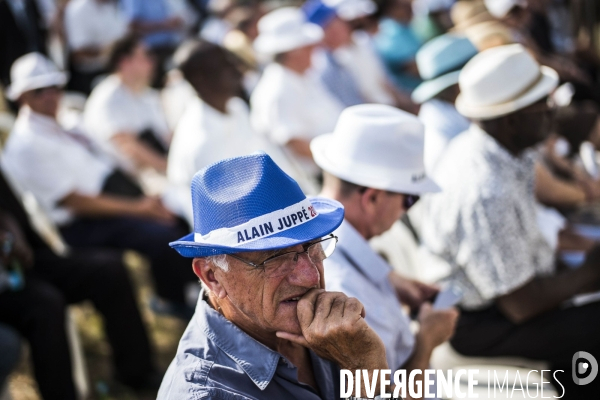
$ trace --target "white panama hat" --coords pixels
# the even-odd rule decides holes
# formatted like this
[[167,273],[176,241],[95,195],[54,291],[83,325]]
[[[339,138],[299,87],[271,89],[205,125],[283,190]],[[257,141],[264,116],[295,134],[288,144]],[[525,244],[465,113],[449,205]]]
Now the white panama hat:
[[375,104],[365,104],[346,108],[339,117],[334,132],[314,138],[310,145],[314,160],[319,167],[339,178],[358,185],[399,193],[420,195],[424,193],[440,191],[439,186],[426,175],[423,160],[424,138],[424,126],[415,116],[390,106]]
[[323,31],[318,25],[308,22],[304,14],[299,8],[293,7],[283,7],[270,12],[261,18],[258,23],[258,28],[259,34],[254,43],[255,50],[259,53],[273,55],[287,52],[296,49],[319,43],[323,37]]
[[551,68],[539,65],[529,52],[519,43],[497,47],[486,50],[473,57],[462,70],[459,77],[460,94],[456,101],[457,110],[467,118],[483,120],[496,118],[512,113],[528,106],[548,95],[557,87],[559,81],[558,74]]
[[15,101],[24,93],[31,90],[54,86],[58,86],[62,87],[66,84],[68,75],[66,73],[59,71],[55,64],[43,55],[39,53],[28,53],[15,60],[11,67],[11,84],[6,91],[6,95],[10,100]]

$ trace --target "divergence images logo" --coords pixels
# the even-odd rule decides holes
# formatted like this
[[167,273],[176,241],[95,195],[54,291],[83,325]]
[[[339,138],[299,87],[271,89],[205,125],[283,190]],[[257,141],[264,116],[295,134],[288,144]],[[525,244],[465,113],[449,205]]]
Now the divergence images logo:
[[[598,373],[598,365],[597,361],[594,356],[587,352],[583,351],[578,351],[580,352],[575,353],[572,359],[572,375],[574,383],[578,385],[586,385],[592,382],[596,377]],[[581,378],[579,377],[585,375],[588,374],[587,377]]]

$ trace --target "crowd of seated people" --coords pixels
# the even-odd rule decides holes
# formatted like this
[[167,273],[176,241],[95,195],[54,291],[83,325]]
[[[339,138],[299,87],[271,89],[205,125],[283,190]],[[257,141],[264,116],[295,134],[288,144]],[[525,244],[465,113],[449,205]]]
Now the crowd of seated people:
[[[339,398],[339,368],[424,370],[431,367],[433,350],[447,341],[460,355],[489,357],[512,356],[547,362],[550,369],[571,376],[573,353],[584,350],[600,358],[599,302],[565,307],[574,296],[600,290],[600,246],[579,224],[598,225],[600,193],[600,56],[575,33],[567,0],[314,0],[268,3],[257,0],[5,0],[0,1],[0,238],[0,394],[18,360],[29,353],[42,399],[76,399],[65,316],[67,306],[89,300],[101,315],[112,354],[115,380],[137,391],[151,391],[162,399],[240,394],[241,398]],[[152,308],[191,321],[167,374],[155,367],[154,352],[122,254],[131,249],[147,260],[152,279]],[[448,274],[437,283],[411,279],[368,244],[400,222],[410,228],[422,249],[448,264]],[[599,384],[577,385],[562,380],[568,399],[594,398]],[[449,287],[462,293],[459,302],[443,310],[431,307],[437,295]],[[353,326],[339,308],[346,306],[355,314]],[[270,217],[284,232],[268,231]]]

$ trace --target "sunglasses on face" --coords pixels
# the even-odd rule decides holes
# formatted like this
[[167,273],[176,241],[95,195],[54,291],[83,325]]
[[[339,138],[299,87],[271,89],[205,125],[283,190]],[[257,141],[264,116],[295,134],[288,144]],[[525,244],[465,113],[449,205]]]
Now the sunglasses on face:
[[407,212],[420,198],[420,196],[416,195],[408,194],[404,194],[403,207]]

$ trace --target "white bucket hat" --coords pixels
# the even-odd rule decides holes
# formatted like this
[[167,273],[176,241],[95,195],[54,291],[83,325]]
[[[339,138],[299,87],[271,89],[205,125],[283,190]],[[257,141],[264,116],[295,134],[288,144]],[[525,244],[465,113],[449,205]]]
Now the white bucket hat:
[[503,18],[515,7],[520,7],[524,8],[528,5],[526,0],[484,0],[485,5],[491,15],[499,19]]
[[489,49],[480,53],[470,60],[462,70],[459,77],[459,84],[461,92],[456,101],[457,110],[467,118],[483,120],[495,118],[512,113],[528,106],[548,95],[556,88],[559,81],[558,74],[552,68],[541,66],[521,44],[512,44]]
[[301,10],[295,7],[283,7],[270,12],[261,18],[258,23],[258,28],[259,34],[254,43],[254,47],[257,52],[264,54],[272,55],[287,52],[292,50],[319,43],[323,37],[323,31],[318,25],[307,22],[305,15]]
[[424,138],[424,125],[413,115],[387,105],[366,104],[346,108],[340,116],[333,133],[322,135],[313,139],[310,145],[314,160],[318,166],[337,177],[355,184],[398,193],[419,195],[424,193],[441,191],[439,186],[426,176],[423,160]]
[[338,17],[346,21],[350,21],[373,14],[377,11],[377,5],[371,0],[323,0],[323,3],[327,6],[335,9]]
[[65,85],[68,77],[66,73],[60,71],[50,60],[40,53],[28,53],[15,60],[11,68],[11,85],[6,89],[6,94],[9,99],[15,101],[24,93],[31,90],[54,86],[59,86],[61,87]]

